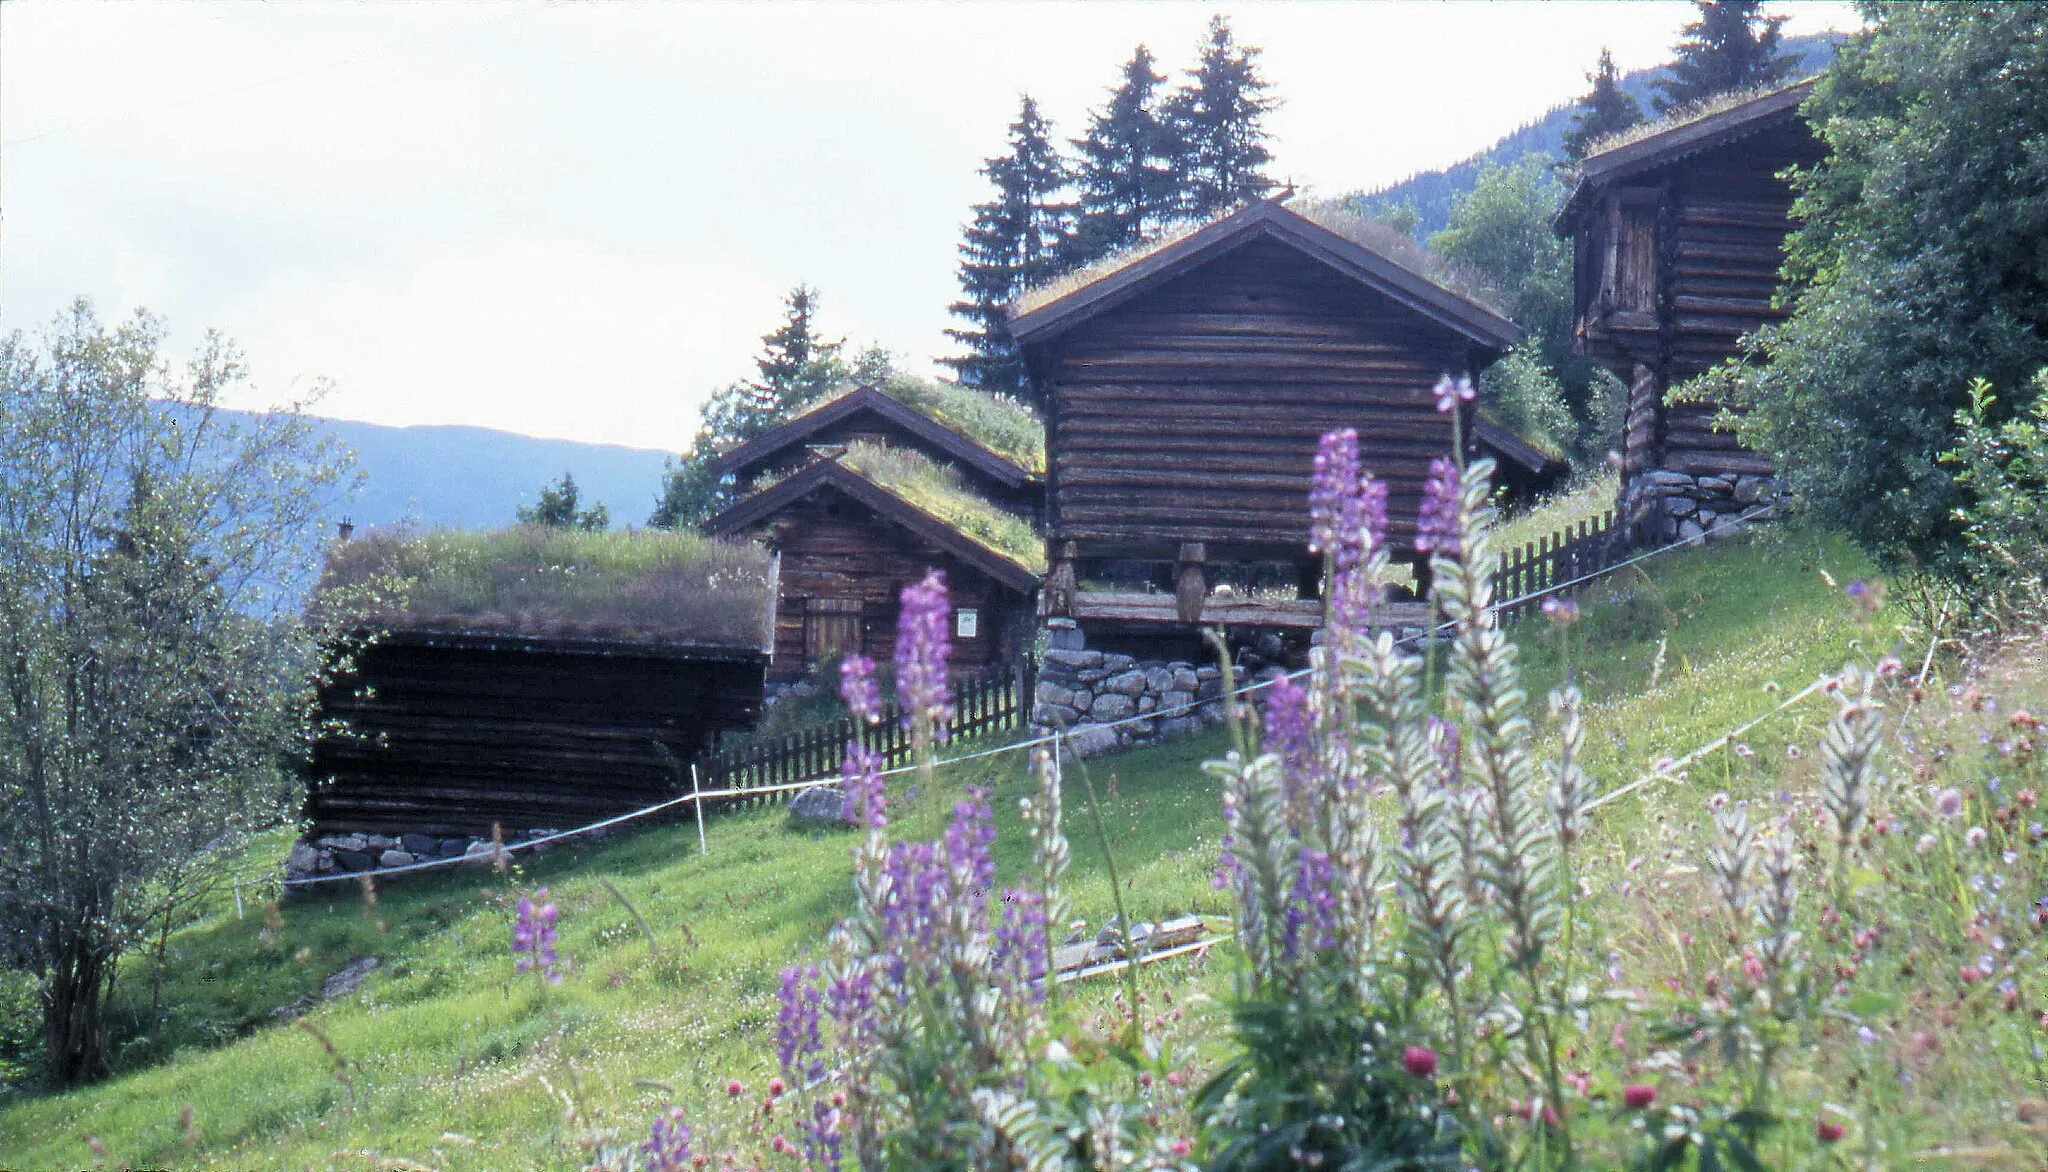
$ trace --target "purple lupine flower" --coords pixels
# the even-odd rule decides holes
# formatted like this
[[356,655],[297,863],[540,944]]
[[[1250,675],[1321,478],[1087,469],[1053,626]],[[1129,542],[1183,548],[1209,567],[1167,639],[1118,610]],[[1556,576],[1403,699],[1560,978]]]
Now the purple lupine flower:
[[[515,972],[522,973],[537,969],[550,983],[560,985],[562,978],[558,965],[556,925],[558,913],[556,905],[550,901],[537,905],[533,897],[522,896],[517,906],[511,949],[516,956]],[[539,899],[546,900],[547,890],[544,886],[536,893]]]
[[1384,544],[1389,524],[1387,483],[1367,475],[1361,478],[1356,501],[1356,512],[1349,530],[1364,537],[1363,548],[1368,550]]
[[874,675],[875,666],[872,659],[863,655],[847,655],[840,664],[840,693],[854,719],[866,723],[873,723],[880,718],[881,702],[879,687]]
[[793,966],[783,969],[779,993],[780,1005],[777,1018],[777,1055],[783,1073],[793,1086],[802,1087],[823,1078],[826,1073],[820,1024],[823,995],[817,983],[818,971],[814,965],[801,969]]
[[953,898],[948,865],[930,843],[891,843],[884,865],[888,895],[882,910],[882,933],[891,979],[900,981],[910,955],[931,956],[940,926]]
[[857,1051],[864,1047],[875,1027],[875,1006],[873,980],[870,970],[863,967],[839,973],[826,983],[824,990],[824,1010],[836,1026],[839,1040],[846,1050]]
[[988,894],[994,891],[995,871],[992,849],[996,837],[989,792],[985,787],[970,786],[965,799],[955,804],[953,819],[945,834],[946,852],[957,894],[968,899],[976,906],[984,906]]
[[1302,847],[1283,929],[1283,954],[1291,959],[1300,955],[1304,949],[1324,950],[1335,946],[1339,915],[1335,868],[1325,852]]
[[1468,402],[1474,399],[1476,392],[1469,376],[1461,374],[1455,380],[1447,373],[1440,377],[1433,390],[1436,404],[1436,410],[1440,413],[1450,413],[1460,401]]
[[1432,461],[1424,489],[1418,517],[1415,547],[1418,552],[1435,552],[1454,559],[1460,552],[1459,507],[1460,491],[1458,470],[1453,462],[1445,457],[1436,457]]
[[853,740],[849,740],[841,769],[843,792],[841,818],[852,826],[879,832],[886,824],[886,798],[882,771],[883,759],[881,754]]
[[1281,758],[1284,778],[1290,802],[1305,788],[1314,768],[1311,719],[1306,691],[1286,676],[1280,676],[1268,687],[1264,712],[1265,739],[1268,746]]
[[943,572],[933,569],[920,581],[903,587],[895,654],[899,697],[906,727],[921,717],[929,720],[936,741],[944,739],[951,712],[947,671],[950,605]]
[[682,1108],[671,1106],[666,1113],[657,1115],[653,1121],[649,1138],[643,1146],[644,1166],[649,1172],[685,1172],[693,1167],[692,1132],[686,1122]]
[[1360,478],[1358,439],[1355,429],[1346,428],[1323,433],[1315,456],[1309,496],[1311,552],[1333,552],[1340,548],[1348,528],[1347,506],[1355,507]]
[[1041,974],[1045,955],[1046,930],[1043,900],[1039,894],[1022,888],[1011,888],[1003,893],[1003,913],[994,933],[992,969],[1013,991],[1029,990],[1034,1000],[1044,998],[1044,985],[1031,983]]

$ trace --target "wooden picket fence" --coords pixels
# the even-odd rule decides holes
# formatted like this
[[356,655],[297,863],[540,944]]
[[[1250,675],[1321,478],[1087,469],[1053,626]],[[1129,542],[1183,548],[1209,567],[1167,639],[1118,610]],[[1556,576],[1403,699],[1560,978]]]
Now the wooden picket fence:
[[[856,739],[881,757],[885,770],[911,763],[911,736],[894,704],[885,707],[879,722],[864,725],[848,719],[733,750],[706,754],[693,764],[695,784],[703,790],[752,789],[799,783],[837,775],[849,741]],[[984,732],[1023,729],[1028,723],[1034,683],[1030,672],[1022,669],[953,683],[954,718],[948,727],[950,737],[959,738]],[[707,808],[780,804],[794,796],[794,790],[759,797],[719,799],[706,803]]]
[[1535,613],[1543,600],[1524,596],[1568,583],[1574,584],[1544,596],[1568,597],[1579,592],[1592,579],[1628,558],[1632,547],[1617,527],[1617,515],[1611,510],[1596,519],[1580,521],[1576,528],[1569,526],[1539,540],[1502,553],[1494,578],[1494,597],[1504,603],[1497,612],[1503,623]]

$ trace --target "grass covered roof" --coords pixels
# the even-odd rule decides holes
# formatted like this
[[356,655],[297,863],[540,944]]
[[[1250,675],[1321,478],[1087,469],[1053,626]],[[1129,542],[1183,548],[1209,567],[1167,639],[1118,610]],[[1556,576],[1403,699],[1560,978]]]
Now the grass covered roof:
[[330,549],[318,592],[322,604],[352,613],[362,624],[395,629],[501,633],[537,637],[596,638],[756,649],[766,646],[774,617],[769,555],[752,544],[717,540],[687,531],[637,530],[594,532],[529,525],[484,531],[376,530]]
[[855,442],[838,458],[838,462],[948,525],[983,546],[1036,573],[1045,571],[1044,544],[1026,519],[998,507],[965,486],[954,469],[937,464],[920,453],[890,446]]
[[[1505,319],[1498,293],[1475,275],[1434,255],[1414,238],[1347,208],[1341,201],[1304,199],[1288,202],[1284,209],[1362,248],[1428,282],[1474,302]],[[1128,267],[1209,226],[1244,212],[1240,207],[1206,220],[1169,225],[1156,238],[1111,254],[1024,291],[1010,305],[1013,319],[1030,313]]]
[[[912,375],[894,374],[874,388],[901,403],[925,414],[1037,476],[1042,476],[1046,468],[1043,422],[1032,409],[1016,399]],[[852,393],[859,388],[847,387],[806,406],[799,416]]]

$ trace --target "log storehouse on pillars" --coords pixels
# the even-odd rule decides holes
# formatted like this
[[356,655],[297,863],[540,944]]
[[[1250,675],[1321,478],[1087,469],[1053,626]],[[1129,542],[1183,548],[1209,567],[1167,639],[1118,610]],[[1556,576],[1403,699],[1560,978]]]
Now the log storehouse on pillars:
[[[1390,486],[1391,541],[1412,551],[1422,487],[1430,462],[1453,447],[1452,419],[1436,411],[1431,388],[1442,375],[1476,374],[1519,339],[1520,331],[1500,314],[1392,258],[1395,246],[1372,227],[1337,217],[1311,218],[1274,201],[1259,202],[1066,287],[1020,301],[1010,321],[1047,420],[1046,534],[1051,567],[1044,604],[1050,617],[1074,620],[1090,645],[1126,647],[1133,654],[1193,659],[1199,627],[1218,623],[1246,631],[1314,628],[1321,623],[1318,562],[1307,553],[1307,493],[1317,440],[1332,428],[1356,428],[1363,466]],[[1531,481],[1557,472],[1551,459],[1484,422],[1467,405],[1464,430],[1473,452],[1497,456],[1510,480]]]
[[754,538],[779,558],[774,650],[768,673],[770,684],[788,684],[841,653],[860,653],[886,662],[893,654],[901,589],[934,568],[944,571],[955,612],[949,663],[964,677],[1017,669],[1027,644],[1042,566],[1041,547],[1031,522],[1041,500],[1042,483],[1034,471],[874,388],[861,388],[821,405],[729,453],[713,467],[738,478],[747,494],[704,525],[711,536]]
[[1621,516],[1641,542],[1699,538],[1714,525],[1774,496],[1773,465],[1713,423],[1724,404],[1670,401],[1670,389],[1740,352],[1740,337],[1784,315],[1774,306],[1793,199],[1785,169],[1818,161],[1823,152],[1799,109],[1813,86],[1810,80],[1627,133],[1617,144],[1588,154],[1553,228],[1573,240],[1576,331],[1579,349],[1629,383],[1622,451]]

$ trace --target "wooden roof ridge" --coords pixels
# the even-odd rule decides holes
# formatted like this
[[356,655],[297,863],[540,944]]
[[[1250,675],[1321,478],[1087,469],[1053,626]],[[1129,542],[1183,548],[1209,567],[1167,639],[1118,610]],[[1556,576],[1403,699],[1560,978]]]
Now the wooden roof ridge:
[[535,653],[560,653],[622,657],[663,658],[757,663],[770,653],[764,643],[723,642],[655,636],[633,637],[610,635],[534,633],[512,629],[464,626],[454,617],[430,617],[417,625],[376,625],[356,628],[357,636],[374,634],[378,642],[392,645]]
[[1027,594],[1039,587],[1040,573],[1009,555],[990,547],[944,519],[925,510],[887,486],[834,459],[820,460],[775,484],[738,501],[704,523],[705,532],[714,536],[727,536],[765,520],[779,510],[821,488],[835,489],[1011,587]]
[[1283,206],[1284,195],[1250,205],[1103,273],[1075,289],[1010,318],[1011,335],[1020,345],[1049,339],[1162,284],[1259,238],[1273,239],[1305,255],[1482,345],[1505,350],[1520,340],[1522,332],[1513,322],[1478,302],[1448,288],[1369,247]]
[[1032,479],[1032,474],[1020,464],[923,411],[899,401],[873,385],[865,385],[829,400],[711,460],[706,468],[721,476],[806,442],[821,429],[864,411],[870,411],[916,435],[951,458],[1011,487],[1020,487]]
[[1559,236],[1570,235],[1570,229],[1589,192],[1705,151],[1725,146],[1769,129],[1796,114],[1819,78],[1814,75],[1702,116],[1673,118],[1671,125],[1588,156],[1580,165],[1576,180],[1552,223]]
[[1475,412],[1473,438],[1500,459],[1512,462],[1526,469],[1531,476],[1539,476],[1562,471],[1568,463],[1561,458],[1545,452],[1498,422]]

